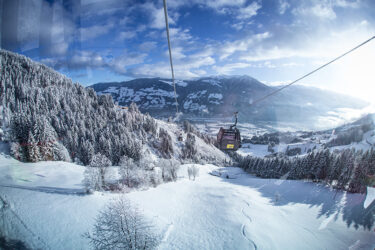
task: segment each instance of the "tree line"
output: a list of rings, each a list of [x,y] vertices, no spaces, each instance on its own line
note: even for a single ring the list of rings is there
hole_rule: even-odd
[[[365,192],[367,186],[375,185],[374,179],[375,175],[375,152],[374,148],[365,151],[352,149],[349,148],[342,151],[336,151],[332,152],[328,149],[316,150],[304,156],[290,157],[282,157],[262,158],[249,156],[245,157],[238,156],[239,166],[248,172],[262,178],[282,178],[295,180],[302,179],[306,179],[324,182],[338,189],[361,193]]]

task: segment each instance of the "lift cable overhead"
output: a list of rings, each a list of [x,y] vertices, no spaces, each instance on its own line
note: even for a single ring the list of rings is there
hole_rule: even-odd
[[[178,104],[176,90],[174,72],[173,63],[172,59],[172,55],[170,39],[169,31],[168,16],[166,2],[166,0],[163,0],[164,10],[165,20],[167,37],[168,43],[169,55],[171,71],[172,76],[172,80],[174,91],[175,102],[176,108],[176,116],[178,113]]]
[[[249,105],[251,106],[262,101],[275,94],[288,87],[305,78],[320,70],[325,67],[334,62],[338,60],[357,49],[366,44],[372,40],[375,39],[375,36],[374,36],[369,39],[365,41],[353,48],[341,55],[332,60],[325,64],[308,73],[292,82],[270,93],[256,100]]]
[[[236,150],[241,147],[241,139],[240,132],[236,126],[237,124],[237,118],[238,112],[234,112],[236,122],[228,129],[221,128],[217,136],[218,141],[220,149],[225,150]],[[347,55],[375,39],[375,35],[369,39],[330,61],[308,73],[286,85],[280,88],[275,90],[268,94],[256,100],[249,105],[252,106],[272,96],[286,88],[309,76],[331,64],[336,61]],[[174,94],[176,107],[176,116],[178,116],[178,105],[176,89],[172,56],[168,19],[166,0],[163,0],[166,29],[168,44],[170,64],[172,77],[172,81],[174,90]]]
[[[217,139],[218,143],[220,149],[226,151],[235,151],[241,147],[241,138],[239,129],[236,127],[237,123],[237,118],[238,112],[234,112],[235,119],[235,123],[228,129],[221,127],[217,135]],[[362,46],[374,39],[375,39],[375,35],[373,37],[365,41],[343,54],[339,56],[325,64],[317,68],[309,73],[286,85],[266,95],[250,104],[250,106],[260,102],[273,95],[290,86],[303,79],[325,67],[357,49]]]

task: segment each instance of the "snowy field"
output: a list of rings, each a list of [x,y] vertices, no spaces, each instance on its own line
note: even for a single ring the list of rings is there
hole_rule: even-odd
[[[186,169],[188,165],[184,165],[179,172],[179,181],[160,185],[156,188],[131,192],[125,195],[134,203],[138,204],[144,214],[155,222],[157,230],[161,235],[160,249],[373,249],[375,245],[373,218],[369,219],[370,212],[374,207],[374,202],[365,199],[365,195],[338,192],[310,182],[261,179],[253,177],[236,168],[221,168],[211,165],[199,165],[201,175],[194,181],[187,180]],[[121,194],[95,192],[92,196],[84,194],[82,184],[84,167],[61,162],[22,163],[2,155],[0,161],[1,226],[10,238],[23,240],[34,248],[51,249],[89,249],[88,241],[81,235],[91,229],[99,210],[111,199]],[[364,229],[363,225],[367,225],[370,229]]]

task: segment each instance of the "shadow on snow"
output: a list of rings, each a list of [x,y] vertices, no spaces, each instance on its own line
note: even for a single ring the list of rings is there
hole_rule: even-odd
[[[258,178],[251,175],[238,168],[227,167],[220,170],[222,180],[235,184],[257,189],[263,196],[269,199],[274,206],[281,206],[289,204],[306,204],[312,207],[319,206],[320,210],[317,218],[334,216],[334,220],[337,220],[341,212],[343,219],[349,228],[352,224],[356,230],[361,226],[365,229],[370,230],[374,226],[375,214],[375,200],[365,209],[364,204],[366,198],[366,194],[350,193],[330,188],[321,183],[314,183],[309,181],[297,180],[267,179]]]
[[[56,187],[36,186],[34,187],[30,186],[10,185],[0,185],[0,187],[4,187],[20,189],[41,192],[53,194],[68,195],[76,195],[80,196],[87,195],[87,192],[83,189],[62,188]]]

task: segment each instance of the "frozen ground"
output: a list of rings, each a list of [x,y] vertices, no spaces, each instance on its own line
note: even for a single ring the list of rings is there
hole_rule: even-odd
[[[138,204],[145,215],[154,220],[161,235],[160,249],[373,249],[375,245],[373,211],[375,203],[366,199],[365,195],[338,192],[310,182],[261,179],[253,177],[236,168],[221,168],[211,165],[199,165],[201,175],[193,182],[186,177],[187,164],[181,168],[178,181],[161,185],[156,188],[125,194],[132,202]],[[0,225],[10,238],[17,238],[26,242],[34,248],[51,249],[89,249],[87,240],[81,237],[83,233],[90,229],[98,212],[110,199],[120,194],[100,193],[85,195],[81,186],[83,167],[68,163],[56,162],[22,163],[2,155],[0,159],[0,207],[1,215]]]

